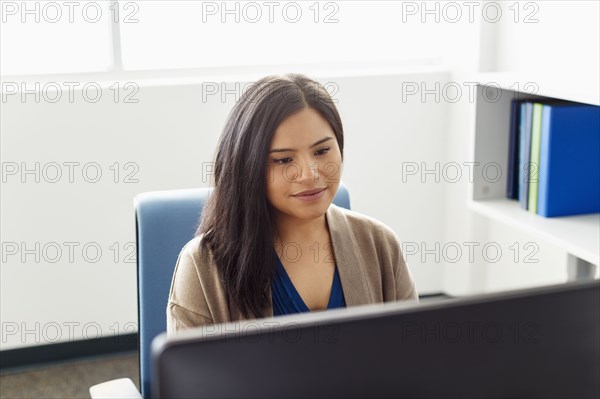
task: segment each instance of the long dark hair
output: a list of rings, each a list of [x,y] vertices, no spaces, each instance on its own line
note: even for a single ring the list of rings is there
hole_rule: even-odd
[[[242,94],[230,113],[218,143],[214,164],[214,188],[205,206],[195,236],[203,234],[198,251],[209,248],[230,301],[234,301],[245,318],[261,317],[269,302],[268,288],[275,271],[275,257],[273,242],[273,210],[266,197],[267,164],[270,144],[277,127],[289,116],[306,108],[312,108],[328,121],[336,137],[343,161],[343,126],[334,102],[325,88],[319,83],[301,74],[269,75],[256,82]]]

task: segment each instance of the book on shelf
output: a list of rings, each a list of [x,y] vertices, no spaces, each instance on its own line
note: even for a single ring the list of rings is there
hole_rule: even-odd
[[[520,127],[519,132],[520,136],[519,140],[520,144],[519,159],[519,172],[518,197],[521,208],[527,209],[529,183],[530,165],[531,130],[532,115],[533,111],[533,103],[529,102],[521,103],[520,122]]]
[[[532,213],[547,217],[565,216],[600,212],[600,107],[596,106],[555,100],[513,100],[511,107],[509,139],[507,198],[518,200],[522,208]]]
[[[538,185],[538,178],[540,163],[540,142],[542,118],[542,108],[543,104],[536,102],[533,105],[533,110],[531,132],[530,166],[528,203],[527,210],[532,213],[537,213]]]
[[[521,102],[514,98],[511,102],[511,108],[509,132],[509,148],[507,184],[507,198],[512,199],[518,199],[519,169],[519,136],[518,131],[519,129]]]
[[[540,145],[540,165],[538,181],[538,214],[548,217],[593,213],[600,212],[600,107],[591,105],[569,103],[571,104],[549,104],[543,105],[543,117]]]

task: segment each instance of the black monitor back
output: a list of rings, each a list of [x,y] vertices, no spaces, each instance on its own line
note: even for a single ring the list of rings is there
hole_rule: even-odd
[[[483,398],[600,398],[600,282],[595,280],[483,295],[426,304],[388,303],[306,314],[202,327],[184,331],[174,337],[158,336],[153,345],[153,398]]]

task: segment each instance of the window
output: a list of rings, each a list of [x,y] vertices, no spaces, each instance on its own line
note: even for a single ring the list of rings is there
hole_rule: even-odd
[[[219,66],[305,63],[349,61],[366,61],[420,59],[439,54],[439,39],[430,25],[426,30],[422,23],[406,24],[398,23],[402,5],[396,2],[313,2],[271,2],[274,6],[268,7],[269,2],[238,2],[155,1],[143,3],[140,7],[139,24],[121,24],[124,69],[147,69],[211,67]]]
[[[62,2],[40,1],[2,1],[0,3],[1,16],[0,35],[0,71],[2,75],[15,75],[49,73],[67,73],[101,71],[109,69],[112,65],[111,27],[108,1],[84,1]]]
[[[113,69],[130,71],[212,67],[347,62],[412,61],[436,59],[443,54],[445,45],[441,24],[424,24],[417,18],[402,22],[402,2],[384,1],[157,1],[15,1],[2,0],[1,71],[3,75],[42,73],[65,73],[99,71]]]

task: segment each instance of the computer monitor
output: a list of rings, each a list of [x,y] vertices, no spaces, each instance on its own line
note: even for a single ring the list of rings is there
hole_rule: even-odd
[[[207,326],[186,330],[167,338],[165,332],[155,339],[152,346],[153,364],[152,398],[398,398],[600,398],[600,281],[594,280],[494,293],[421,304],[402,302],[357,306],[341,309]]]

